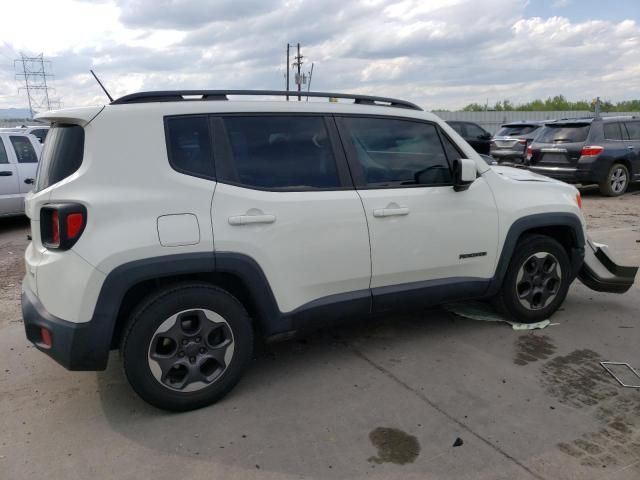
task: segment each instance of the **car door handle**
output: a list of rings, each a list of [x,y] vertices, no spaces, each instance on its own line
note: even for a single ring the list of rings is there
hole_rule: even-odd
[[[26,178],[24,181],[25,184],[29,184],[30,185],[35,183],[35,179],[33,178]]]
[[[409,207],[391,206],[387,206],[386,208],[378,209],[374,209],[373,212],[374,217],[404,216],[409,214]]]
[[[276,218],[275,215],[267,214],[256,214],[252,215],[242,215],[232,216],[228,218],[229,224],[236,226],[250,224],[269,224],[274,223]]]
[[[631,146],[627,146],[628,149],[632,150],[636,147],[629,145]]]
[[[12,176],[13,174],[13,172],[11,171],[0,171],[0,176]]]

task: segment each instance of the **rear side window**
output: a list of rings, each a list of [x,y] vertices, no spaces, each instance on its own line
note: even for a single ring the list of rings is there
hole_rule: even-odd
[[[208,118],[204,116],[183,116],[166,118],[166,137],[169,161],[172,167],[179,172],[195,176],[209,178],[215,178],[215,174],[212,150],[212,144]]]
[[[66,124],[56,124],[50,130],[41,157],[36,184],[36,192],[58,182],[74,173],[81,165],[83,160],[84,144],[85,137],[84,130],[81,126]]]
[[[466,132],[463,124],[456,122],[448,122],[451,127],[461,136],[465,137],[466,136]]]
[[[0,136],[0,164],[5,164],[9,163],[6,151],[3,140]]]
[[[478,138],[482,137],[487,136],[487,132],[483,129],[477,125],[471,123],[467,123],[466,126],[467,133],[468,137],[473,138]]]
[[[586,141],[589,132],[590,124],[562,124],[560,125],[546,125],[536,140],[536,142],[545,143],[578,143]]]
[[[44,143],[45,140],[48,132],[48,129],[36,129],[31,132],[31,134],[37,137],[40,143]]]
[[[449,165],[436,127],[431,124],[401,120],[377,118],[345,118],[344,123],[347,127],[355,155],[364,172],[365,179],[368,186],[421,185],[449,185],[452,180]]]
[[[341,186],[332,147],[329,138],[324,118],[312,116],[230,116],[223,119],[231,150],[232,162],[230,178],[224,179],[245,186],[266,189],[326,189],[337,188]]]
[[[28,137],[24,136],[10,136],[10,140],[15,151],[18,163],[37,163],[38,159],[37,155]]]
[[[640,140],[640,122],[626,122],[625,124],[628,135],[631,140]]]
[[[603,127],[604,131],[604,135],[605,139],[612,140],[622,140],[622,135],[620,125],[620,123],[604,123]]]

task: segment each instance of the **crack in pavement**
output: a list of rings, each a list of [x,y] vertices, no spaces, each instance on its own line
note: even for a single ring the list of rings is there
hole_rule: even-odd
[[[467,432],[511,462],[515,464],[525,471],[534,478],[541,480],[546,480],[546,478],[531,470],[525,465],[493,443],[475,431],[468,425],[456,418],[427,397],[425,394],[415,389],[388,370],[371,359],[351,344],[347,345],[354,354],[366,362],[381,373],[408,391],[414,394],[421,400]]]

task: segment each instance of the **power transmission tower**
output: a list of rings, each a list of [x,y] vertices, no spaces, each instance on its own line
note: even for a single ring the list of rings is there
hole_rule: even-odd
[[[30,114],[33,119],[34,112],[46,110],[51,110],[53,103],[49,94],[53,90],[46,80],[54,76],[47,71],[50,67],[50,62],[45,60],[42,54],[31,57],[21,54],[19,59],[14,60],[14,67],[16,70],[16,79],[23,81],[25,85],[19,90],[26,90],[28,99]]]

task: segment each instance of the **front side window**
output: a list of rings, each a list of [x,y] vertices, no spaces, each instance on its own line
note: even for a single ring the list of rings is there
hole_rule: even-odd
[[[246,186],[264,189],[328,189],[341,187],[337,170],[336,161],[329,138],[324,118],[315,116],[286,116],[232,116],[224,117],[224,124],[230,145],[232,169],[226,180]]]
[[[24,136],[9,136],[16,155],[18,163],[37,163],[38,159],[37,155],[28,137]]]
[[[612,140],[622,140],[621,130],[620,127],[620,123],[606,123],[603,125],[604,131],[604,135],[605,139]]]
[[[355,155],[364,173],[365,180],[368,186],[419,185],[450,185],[452,181],[451,171],[436,127],[432,124],[394,119],[372,118],[345,118],[344,123],[347,127]]]
[[[174,169],[182,173],[200,177],[211,178],[215,177],[211,138],[207,116],[183,116],[166,118],[165,125],[169,162]]]
[[[9,163],[6,151],[2,137],[0,137],[0,164],[5,164]]]

